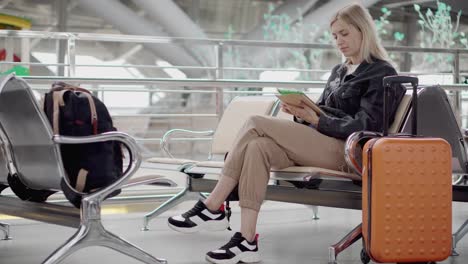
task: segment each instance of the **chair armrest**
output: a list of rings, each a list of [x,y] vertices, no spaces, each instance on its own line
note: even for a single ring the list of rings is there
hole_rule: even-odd
[[[381,133],[368,131],[358,131],[360,132],[355,132],[350,135],[347,139],[345,145],[345,159],[349,167],[351,167],[356,174],[362,177],[362,150],[361,146],[363,146],[367,140],[378,137],[380,137],[383,135]]]
[[[138,146],[134,138],[123,132],[107,132],[97,135],[78,137],[72,137],[68,136],[54,135],[51,139],[57,144],[76,144],[93,143],[109,141],[118,141],[125,145],[129,152],[130,162],[126,171],[119,179],[110,185],[95,192],[83,195],[83,205],[86,204],[90,205],[95,202],[100,203],[110,194],[121,187],[138,169],[142,161],[141,155],[138,150]]]
[[[182,133],[196,135],[207,136],[211,136],[214,134],[214,130],[202,131],[195,131],[183,129],[174,129],[167,131],[163,136],[160,141],[160,145],[162,149],[167,156],[171,158],[175,158],[174,157],[168,149],[168,141],[170,137],[171,136],[175,133]]]

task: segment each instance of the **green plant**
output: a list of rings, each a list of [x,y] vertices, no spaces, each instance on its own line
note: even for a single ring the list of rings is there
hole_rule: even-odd
[[[421,8],[418,4],[414,4],[414,8],[418,15],[418,23],[421,28],[421,39],[420,46],[424,48],[454,48],[458,39],[460,38],[460,42],[463,46],[467,41],[463,32],[459,33],[458,31],[461,14],[461,9],[457,14],[455,23],[452,21],[451,10],[451,6],[437,0],[437,10],[433,11],[429,8],[427,8],[425,13],[422,12]],[[441,54],[431,55],[433,54],[424,54],[424,61],[428,64],[427,67],[434,66],[438,69],[445,68],[452,68],[453,55]]]
[[[388,19],[391,15],[392,13],[388,8],[384,7],[380,10],[382,14],[378,19],[374,20],[378,37],[381,39],[388,39],[390,35],[391,37],[391,43],[385,43],[388,45],[396,46],[401,45],[401,44],[405,37],[405,34],[401,32],[397,31],[393,32],[393,36],[390,32],[390,31],[389,27],[390,23]],[[393,53],[391,52],[389,53],[390,59],[395,60],[397,59],[397,53]]]
[[[423,39],[422,46],[450,48],[455,45],[455,41],[459,36],[458,30],[461,13],[461,9],[457,14],[456,22],[453,25],[451,14],[451,6],[437,0],[437,9],[434,13],[429,7],[423,15],[420,5],[414,4],[414,8],[418,14],[419,18],[418,23],[421,27],[422,31],[421,32]]]
[[[391,11],[384,7],[381,10],[382,14],[378,19],[374,20],[375,25],[377,33],[379,37],[382,37],[382,35],[387,35],[388,33],[387,27],[390,23],[388,19],[388,18],[391,14]]]
[[[323,67],[323,58],[328,51],[321,49],[275,48],[267,48],[267,62],[265,66],[253,61],[250,53],[241,51],[238,47],[225,47],[225,66],[268,67],[280,69],[319,69]],[[262,28],[263,39],[267,41],[332,44],[333,38],[328,28],[324,28],[317,25],[304,23],[301,10],[297,9],[298,17],[296,22],[286,14],[275,14],[275,4],[269,3],[267,12],[263,16],[264,22]],[[443,47],[450,48],[458,36],[461,44],[468,48],[468,38],[462,33],[458,34],[458,25],[461,12],[458,13],[456,24],[452,25],[450,14],[451,7],[437,0],[438,10],[434,12],[429,9],[423,14],[419,5],[415,4],[414,7],[419,16],[419,23],[422,28],[421,34],[423,40],[421,47]],[[380,10],[381,14],[375,21],[378,37],[384,41],[386,46],[400,46],[405,39],[405,34],[394,30],[389,20],[393,12],[385,7]],[[438,57],[425,54],[421,66],[426,67],[436,63],[438,67],[444,67],[454,59],[449,56]],[[259,72],[250,71],[233,75],[224,74],[233,78],[255,78]],[[313,79],[311,74],[302,72],[300,76],[301,81]],[[231,39],[234,33],[231,25],[225,35],[226,39]],[[390,53],[390,58],[394,60],[398,59],[397,53]],[[443,59],[445,64],[438,63]]]

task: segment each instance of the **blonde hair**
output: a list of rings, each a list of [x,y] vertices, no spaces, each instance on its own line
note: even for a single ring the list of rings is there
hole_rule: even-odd
[[[353,26],[361,32],[362,36],[362,40],[360,50],[360,57],[369,63],[373,62],[372,61],[372,57],[382,60],[389,61],[388,55],[377,36],[377,33],[373,19],[369,12],[366,8],[359,4],[355,3],[347,6],[339,10],[332,18],[330,22],[330,27],[339,19],[348,24]]]

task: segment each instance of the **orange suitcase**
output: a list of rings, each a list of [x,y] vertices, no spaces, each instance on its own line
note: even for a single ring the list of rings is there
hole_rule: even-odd
[[[384,103],[384,130],[383,137],[372,139],[365,144],[363,151],[362,221],[364,245],[363,254],[367,254],[372,259],[377,262],[394,262],[403,263],[440,261],[445,259],[451,254],[452,232],[452,186],[451,147],[444,139],[416,136],[417,84],[417,78],[401,76],[384,77],[385,99],[387,95],[387,90],[392,84],[413,83],[413,106],[412,135],[396,135],[388,136],[388,122],[386,114],[387,110]]]

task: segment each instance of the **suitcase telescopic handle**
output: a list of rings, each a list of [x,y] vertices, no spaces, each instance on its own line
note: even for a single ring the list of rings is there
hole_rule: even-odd
[[[410,83],[413,88],[411,110],[412,108],[412,135],[417,135],[417,94],[418,78],[409,76],[401,76],[396,75],[392,76],[388,76],[383,78],[384,93],[384,110],[383,117],[384,121],[383,136],[387,136],[389,127],[389,115],[388,111],[390,96],[389,88],[401,84],[405,84]]]
[[[394,84],[403,84],[408,83],[412,84],[413,87],[418,86],[418,79],[417,77],[405,76],[395,75],[393,76],[387,76],[383,78],[383,83],[384,87],[390,87]]]

